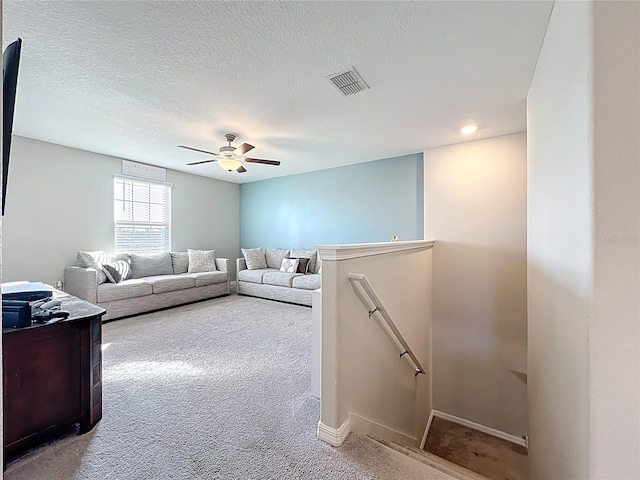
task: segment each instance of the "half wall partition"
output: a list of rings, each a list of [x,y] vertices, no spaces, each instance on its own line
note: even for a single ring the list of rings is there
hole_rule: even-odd
[[[419,446],[431,411],[431,333],[432,241],[415,241],[327,246],[316,246],[322,259],[322,346],[321,417],[318,428],[318,437],[335,446],[340,446],[350,431],[413,446]],[[375,293],[372,297],[366,296],[353,278],[364,278]],[[422,371],[418,372],[412,359],[416,360]],[[376,321],[376,316],[385,317],[385,322]],[[381,311],[376,304],[384,305]]]

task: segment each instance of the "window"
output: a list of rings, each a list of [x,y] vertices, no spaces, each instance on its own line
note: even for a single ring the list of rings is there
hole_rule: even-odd
[[[171,184],[137,179],[116,175],[114,179],[114,212],[115,234],[115,252],[152,252],[171,251]]]

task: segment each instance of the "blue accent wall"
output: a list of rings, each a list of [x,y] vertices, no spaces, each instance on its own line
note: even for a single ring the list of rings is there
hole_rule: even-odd
[[[423,220],[424,202],[423,179],[423,153],[410,155],[248,183],[240,185],[240,240],[242,248],[266,247],[279,248],[311,248],[316,245],[363,243],[389,241],[395,233],[402,240],[423,240]]]

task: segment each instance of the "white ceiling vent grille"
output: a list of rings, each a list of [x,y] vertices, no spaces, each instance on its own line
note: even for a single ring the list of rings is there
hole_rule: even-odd
[[[354,95],[359,92],[369,89],[367,85],[357,72],[353,66],[352,68],[327,76],[327,80],[345,96]]]

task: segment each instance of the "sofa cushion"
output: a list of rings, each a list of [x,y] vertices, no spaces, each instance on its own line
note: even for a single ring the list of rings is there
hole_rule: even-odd
[[[309,258],[308,273],[317,273],[316,267],[317,261],[317,249],[292,249],[289,256],[292,258],[298,258],[302,257]]]
[[[242,248],[242,253],[245,258],[247,269],[252,270],[257,270],[264,269],[268,268],[266,262],[264,254],[261,248],[246,249]]]
[[[173,270],[173,274],[180,274],[187,273],[189,266],[189,257],[187,252],[170,252]]]
[[[152,285],[152,290],[154,294],[159,294],[178,290],[182,290],[195,287],[195,281],[193,277],[182,275],[160,275],[156,276],[151,276],[143,278]]]
[[[131,262],[132,278],[136,279],[139,278],[157,275],[173,275],[173,268],[170,252],[158,252],[160,253],[146,254],[138,254],[134,253],[130,254]]]
[[[77,262],[78,266],[86,268],[94,268],[97,272],[97,284],[99,285],[107,281],[107,278],[102,269],[102,265],[111,261],[110,257],[103,251],[77,251]]]
[[[265,255],[266,263],[268,268],[279,269],[281,268],[282,260],[289,255],[289,250],[270,248],[265,249]]]
[[[118,283],[131,277],[131,270],[129,262],[124,260],[119,260],[109,263],[103,264],[102,268],[109,282],[114,283]]]
[[[276,270],[270,269],[260,269],[258,270],[242,270],[237,273],[238,280],[253,283],[263,283],[263,275],[268,272],[272,272]]]
[[[277,286],[290,287],[292,286],[292,280],[297,276],[302,276],[302,274],[294,273],[289,273],[278,271],[268,271],[263,276],[263,284],[273,285]]]
[[[200,250],[188,249],[189,263],[188,273],[211,272],[216,270],[215,257],[215,250]]]
[[[227,281],[227,272],[216,271],[214,272],[206,272],[194,273],[186,274],[195,279],[195,286],[200,287],[214,284],[223,283]]]
[[[321,287],[321,274],[309,274],[305,275],[298,276],[293,279],[292,286],[295,288],[307,290],[315,290]]]
[[[132,298],[140,297],[152,294],[152,285],[144,280],[140,279],[132,279],[117,283],[105,283],[98,286],[97,291],[97,302],[101,303]]]

